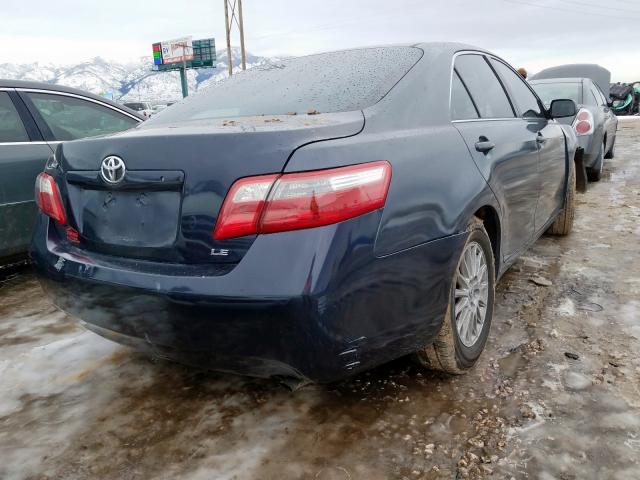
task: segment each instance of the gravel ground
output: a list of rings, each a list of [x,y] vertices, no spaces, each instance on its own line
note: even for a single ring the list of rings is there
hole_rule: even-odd
[[[405,358],[333,386],[309,386],[294,392],[275,382],[193,371],[181,366],[148,358],[83,330],[48,302],[29,270],[8,271],[0,282],[0,479],[170,479],[303,479],[430,479],[435,478],[640,479],[640,117],[620,121],[616,157],[605,164],[604,179],[579,196],[575,232],[567,238],[543,237],[503,278],[498,287],[493,329],[486,351],[475,369],[462,378],[422,372]],[[537,276],[553,283],[549,286],[535,284]]]

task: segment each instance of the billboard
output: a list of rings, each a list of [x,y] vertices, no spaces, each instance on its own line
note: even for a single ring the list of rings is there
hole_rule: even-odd
[[[181,69],[185,66],[188,68],[202,68],[215,67],[216,57],[215,44],[215,40],[212,38],[193,40],[189,37],[152,44],[154,69],[162,71]],[[183,58],[186,52],[186,58]]]
[[[185,37],[161,42],[161,64],[167,64],[178,63],[193,60],[193,53],[192,36]],[[154,46],[154,63],[156,62],[155,44]]]

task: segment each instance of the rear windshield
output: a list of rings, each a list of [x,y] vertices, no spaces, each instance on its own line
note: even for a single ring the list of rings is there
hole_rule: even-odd
[[[171,123],[180,121],[244,116],[338,112],[360,110],[372,105],[379,101],[421,57],[422,50],[411,47],[381,47],[326,53],[284,60],[260,66],[235,74],[231,78],[214,84],[205,90],[186,99],[152,118],[147,124]]]
[[[577,104],[583,104],[582,93],[582,85],[579,83],[570,83],[548,83],[532,84],[533,88],[548,109],[552,100],[557,99],[571,99]]]

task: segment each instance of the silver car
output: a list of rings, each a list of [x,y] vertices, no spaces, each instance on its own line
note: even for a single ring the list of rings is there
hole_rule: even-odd
[[[618,120],[611,108],[611,100],[599,84],[609,85],[605,77],[600,82],[599,78],[607,75],[608,71],[595,65],[571,65],[567,66],[566,71],[579,71],[585,74],[594,74],[589,77],[578,77],[546,78],[554,74],[562,74],[561,67],[555,67],[552,72],[541,72],[532,78],[530,84],[544,103],[548,105],[551,100],[559,98],[572,99],[579,107],[577,115],[572,118],[560,119],[561,123],[571,124],[578,138],[579,145],[584,151],[583,161],[590,181],[599,181],[602,175],[604,160],[613,158]]]

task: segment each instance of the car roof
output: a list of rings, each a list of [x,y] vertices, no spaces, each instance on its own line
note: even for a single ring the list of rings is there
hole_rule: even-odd
[[[609,70],[597,64],[568,64],[566,65],[561,65],[544,69],[531,76],[530,80],[547,79],[556,77],[557,78],[589,78],[604,92],[608,92],[611,79],[611,74]]]
[[[469,44],[458,42],[436,42],[433,41],[429,42],[420,42],[411,45],[427,49],[439,49],[446,50],[450,49],[463,50],[471,50],[486,51],[486,50]]]
[[[365,50],[375,48],[408,47],[418,48],[435,53],[454,53],[460,51],[474,51],[499,57],[498,55],[479,47],[463,43],[455,42],[410,42],[408,43],[384,44],[376,44],[350,48],[335,50],[329,50],[293,58],[303,58],[308,56],[312,56],[320,54],[337,53],[344,51],[350,51]]]
[[[32,89],[43,90],[47,90],[57,92],[73,94],[82,96],[104,103],[121,110],[142,120],[146,118],[137,112],[107,98],[82,90],[70,87],[42,82],[4,79],[0,79],[0,88]]]
[[[535,79],[530,81],[529,83],[534,84],[546,84],[567,83],[582,83],[586,81],[591,81],[587,78],[573,77],[567,77],[565,78],[559,78],[539,79]]]

